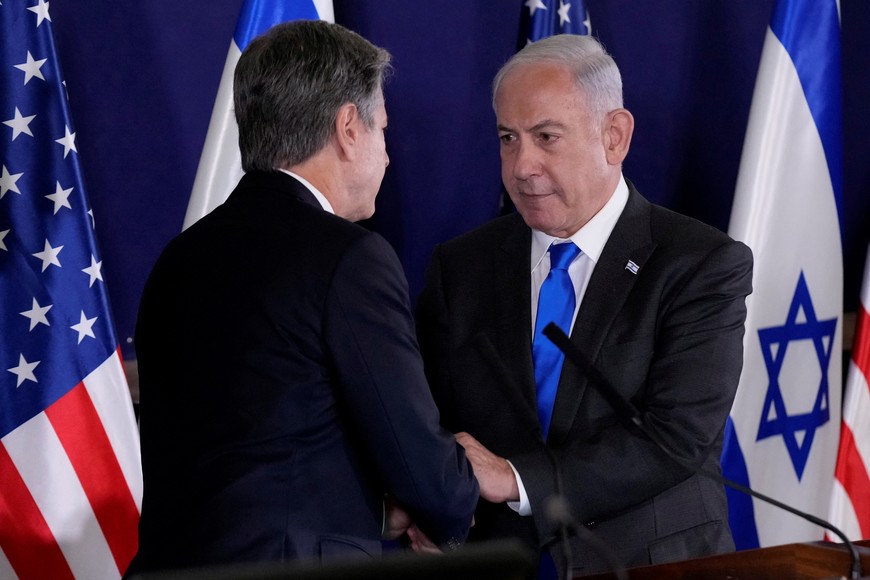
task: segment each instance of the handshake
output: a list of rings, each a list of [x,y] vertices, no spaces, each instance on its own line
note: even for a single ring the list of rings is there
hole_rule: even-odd
[[[519,500],[518,484],[514,473],[507,460],[494,454],[468,433],[460,432],[455,435],[457,441],[464,449],[479,484],[481,498],[494,503]],[[413,521],[410,515],[392,498],[388,496],[385,500],[385,522],[382,539],[389,540],[397,539],[404,535],[408,535],[411,549],[417,553],[441,553],[439,546],[426,536]]]

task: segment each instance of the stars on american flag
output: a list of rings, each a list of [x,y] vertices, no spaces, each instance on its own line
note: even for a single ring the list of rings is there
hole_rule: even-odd
[[[75,132],[71,133],[68,126],[65,126],[65,135],[61,138],[54,141],[64,146],[64,158],[66,158],[70,151],[77,151],[75,144]]]
[[[571,22],[569,12],[571,8],[571,3],[560,2],[560,6],[557,12],[559,16],[560,20],[560,26],[564,27],[565,24]]]
[[[78,333],[78,343],[80,344],[85,337],[96,338],[93,331],[93,325],[99,317],[87,318],[83,310],[81,311],[80,318],[80,322],[70,327]]]
[[[28,7],[28,10],[34,12],[37,16],[37,22],[36,26],[38,27],[42,24],[44,20],[52,21],[49,14],[49,3],[43,0],[39,0],[37,5],[32,7]]]
[[[528,19],[528,42],[533,42],[555,34],[590,34],[591,24],[584,0],[524,0],[524,7],[528,9],[528,13],[523,16]]]
[[[48,0],[29,0],[14,4],[3,2],[4,17],[11,9],[20,11],[5,21],[20,31],[22,42],[15,44],[8,64],[0,69],[0,82],[10,90],[0,91],[0,296],[0,316],[5,338],[0,350],[0,370],[6,378],[0,378],[0,405],[15,404],[26,410],[18,417],[0,418],[0,436],[29,415],[40,410],[45,392],[71,388],[83,378],[82,372],[94,368],[116,349],[110,318],[104,311],[105,295],[101,260],[93,235],[93,214],[88,210],[77,159],[76,132],[69,115],[67,96],[51,44],[35,38],[49,33],[52,25]],[[27,390],[22,386],[38,382],[41,389]]]
[[[43,251],[32,254],[35,257],[42,261],[42,273],[50,266],[53,265],[59,267],[61,267],[58,257],[59,252],[63,249],[62,245],[56,247],[52,247],[48,239],[46,239]]]
[[[95,281],[98,280],[102,281],[103,280],[101,272],[102,261],[97,261],[95,257],[92,254],[91,259],[91,265],[81,270],[90,276],[89,287],[92,287]]]
[[[525,6],[529,8],[530,14],[532,16],[534,16],[536,10],[540,9],[547,10],[547,6],[540,0],[526,0]]]
[[[1,165],[0,168],[0,200],[2,200],[6,193],[10,191],[20,194],[22,192],[18,189],[17,182],[23,175],[23,173],[11,174],[5,165]]]
[[[45,59],[35,60],[29,50],[26,52],[26,62],[19,64],[13,66],[25,73],[23,84],[27,85],[30,80],[37,78],[44,81],[45,79],[40,68],[48,61]]]
[[[32,303],[32,309],[19,313],[23,316],[27,317],[30,321],[30,331],[37,327],[38,324],[43,324],[46,326],[50,326],[46,314],[54,305],[40,306],[36,298],[33,298]]]
[[[56,182],[56,188],[55,193],[46,195],[45,197],[54,203],[54,214],[57,214],[61,207],[65,207],[71,209],[71,206],[69,201],[69,197],[73,190],[73,188],[63,189],[60,182]]]
[[[13,119],[7,120],[2,123],[12,128],[12,142],[20,135],[23,134],[33,137],[33,134],[28,125],[36,118],[37,115],[23,116],[18,108],[16,106]]]
[[[28,362],[25,358],[22,353],[19,357],[19,362],[18,366],[6,369],[17,376],[16,388],[21,386],[26,379],[34,382],[38,382],[34,374],[34,370],[41,361]]]

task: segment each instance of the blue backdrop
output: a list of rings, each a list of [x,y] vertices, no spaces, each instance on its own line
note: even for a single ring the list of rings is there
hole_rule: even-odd
[[[180,231],[226,54],[242,0],[159,0],[122,4],[103,1],[70,0],[51,3],[51,13],[77,131],[77,146],[93,208],[116,322],[126,359],[136,356],[132,339],[138,302],[148,272],[166,242]],[[396,249],[407,271],[413,297],[419,292],[432,245],[481,224],[498,213],[501,193],[497,140],[489,94],[490,79],[516,48],[522,0],[414,1],[400,0],[334,0],[336,20],[392,52],[396,71],[387,88],[389,165],[371,227],[384,234]],[[774,0],[587,0],[593,31],[618,61],[624,76],[626,106],[635,114],[637,127],[624,172],[647,198],[726,230],[761,48]],[[844,92],[844,246],[846,310],[855,310],[870,229],[870,41],[870,5],[864,0],[841,0]]]

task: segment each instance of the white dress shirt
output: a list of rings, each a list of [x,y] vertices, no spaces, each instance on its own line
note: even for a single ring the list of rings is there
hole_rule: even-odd
[[[330,213],[335,214],[334,210],[327,198],[315,187],[305,179],[297,174],[284,169],[278,168],[278,170],[294,178],[304,185],[314,196],[323,208],[326,211]]]
[[[621,176],[616,189],[606,204],[579,230],[568,239],[555,238],[537,230],[532,230],[532,237],[530,257],[531,277],[531,308],[532,336],[534,336],[539,294],[542,285],[550,270],[550,259],[548,251],[551,244],[572,241],[582,251],[569,266],[568,270],[575,293],[575,307],[571,324],[572,330],[584,295],[595,266],[612,231],[628,200],[628,188],[623,176]],[[521,515],[531,515],[531,507],[521,477],[512,464],[508,462],[516,477],[520,498],[519,502],[507,502],[509,506]]]

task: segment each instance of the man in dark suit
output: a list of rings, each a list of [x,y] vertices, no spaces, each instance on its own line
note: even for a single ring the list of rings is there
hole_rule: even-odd
[[[369,217],[388,161],[383,138],[387,120],[381,88],[390,54],[340,26],[317,21],[282,24],[252,42],[241,56],[235,73],[234,98],[245,175],[225,203],[173,240],[158,259],[143,294],[136,336],[141,384],[141,433],[144,485],[139,551],[131,571],[244,562],[326,558],[343,555],[380,555],[382,530],[394,535],[408,529],[426,534],[443,547],[454,548],[466,539],[478,495],[478,486],[460,445],[442,428],[423,373],[402,267],[386,240],[351,222]],[[385,494],[402,508],[384,510]]]
[[[528,45],[505,65],[495,79],[493,96],[501,148],[503,182],[519,213],[498,219],[436,248],[418,306],[418,333],[431,384],[445,427],[458,433],[482,488],[472,539],[517,536],[556,561],[556,567],[541,574],[568,574],[555,524],[548,515],[547,499],[561,493],[579,530],[570,531],[574,571],[583,572],[676,560],[733,549],[723,487],[679,464],[614,410],[590,381],[542,335],[542,327],[554,320],[624,397],[638,406],[645,426],[687,464],[718,472],[722,435],[741,372],[745,298],[751,291],[752,260],[750,250],[717,230],[647,202],[620,173],[629,148],[635,121],[622,104],[622,83],[616,64],[593,38],[562,35]]]

